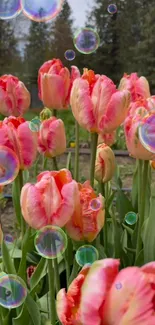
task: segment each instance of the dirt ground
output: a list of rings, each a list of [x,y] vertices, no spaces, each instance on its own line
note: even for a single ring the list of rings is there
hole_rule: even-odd
[[[1,202],[0,207],[0,217],[2,225],[3,231],[3,232],[7,234],[10,233],[14,234],[15,233],[14,226],[15,216],[12,202],[10,199],[5,202]],[[132,178],[135,166],[135,160],[129,157],[117,157],[116,159],[120,169],[121,178],[123,183],[123,187],[127,188],[131,188],[132,184]],[[79,168],[80,172],[80,180],[81,178],[83,182],[84,181],[89,178],[89,172],[90,156],[88,155],[80,155],[80,164]],[[62,155],[58,160],[58,162],[59,168],[63,168],[66,166],[67,156],[68,155]],[[10,185],[5,187],[5,193],[7,194],[11,194],[11,187]],[[34,179],[34,175],[32,171],[30,171],[30,181]],[[112,181],[113,185],[114,186],[115,186],[114,181]],[[74,167],[74,163],[73,161],[73,166],[71,167]]]

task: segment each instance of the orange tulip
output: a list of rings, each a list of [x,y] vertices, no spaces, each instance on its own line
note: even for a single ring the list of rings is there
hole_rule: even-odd
[[[68,222],[72,215],[75,207],[75,199],[78,193],[77,183],[72,179],[71,174],[67,169],[63,169],[59,171],[47,171],[42,173],[38,176],[36,184],[32,184],[28,183],[23,186],[21,193],[21,207],[23,216],[25,220],[31,227],[35,229],[39,229],[47,225],[54,225],[62,227]]]
[[[103,143],[97,146],[97,152],[95,166],[95,178],[97,181],[105,183],[111,180],[114,174],[115,170],[115,164],[116,166],[115,160],[115,156],[113,152],[110,147]]]
[[[66,149],[66,140],[65,129],[63,121],[60,119],[56,119],[55,117],[51,117],[51,118],[46,120],[42,122],[41,127],[39,133],[39,146],[38,148],[40,153],[44,154],[47,157],[55,157],[64,153]]]
[[[20,116],[24,114],[28,109],[30,105],[30,94],[26,87],[25,86],[18,78],[11,75],[3,75],[0,79],[0,113],[6,116],[14,115],[15,116]]]
[[[76,67],[72,67],[72,70],[71,75],[67,68],[63,66],[62,62],[58,59],[54,59],[44,63],[41,67],[39,71],[38,79],[39,95],[40,98],[43,102],[45,107],[47,107],[51,109],[56,109],[58,110],[63,109],[67,109],[69,104],[70,93],[72,82],[76,77],[81,75],[79,71]]]
[[[70,99],[73,114],[75,118],[82,127],[86,128],[89,132],[106,133],[110,133],[114,131],[120,124],[122,124],[127,114],[130,101],[130,94],[127,90],[123,91],[118,91],[112,80],[105,76],[95,75],[95,73],[91,70],[84,69],[84,73],[82,77],[75,80],[72,87],[71,94],[71,101]]]
[[[140,99],[148,99],[146,98],[150,97],[150,89],[149,84],[146,78],[144,77],[138,77],[137,73],[131,73],[131,75],[124,74],[124,75],[120,82],[119,89],[122,90],[129,90],[131,94],[131,101],[136,101]]]
[[[76,194],[75,201],[75,208],[70,220],[66,225],[66,229],[69,235],[73,240],[78,241],[86,240],[91,243],[97,236],[104,224],[105,213],[104,206],[104,200],[100,193],[98,198],[93,189],[90,185],[89,181],[87,181],[83,184],[78,184],[79,190]]]
[[[29,123],[22,118],[20,117],[16,118],[11,116],[9,118],[5,118],[3,122],[0,122],[0,145],[8,147],[13,150],[16,154],[19,160],[21,169],[26,169],[32,166],[36,158],[37,152],[38,140],[38,136],[36,132],[32,132],[29,127]]]

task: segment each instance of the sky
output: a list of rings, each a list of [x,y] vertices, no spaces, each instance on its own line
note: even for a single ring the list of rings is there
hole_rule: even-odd
[[[68,0],[68,2],[70,5],[72,9],[73,13],[73,17],[75,20],[75,26],[82,27],[84,25],[86,18],[86,14],[87,10],[88,10],[93,6],[94,0]]]

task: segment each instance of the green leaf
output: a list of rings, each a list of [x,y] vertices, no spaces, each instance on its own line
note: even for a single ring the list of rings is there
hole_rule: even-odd
[[[33,324],[34,325],[41,325],[41,316],[38,305],[37,304],[32,298],[31,295],[28,294],[25,302],[25,305],[28,311]]]
[[[18,316],[15,318],[13,318],[13,320],[12,325],[32,325],[32,321],[30,324],[30,316],[28,312],[25,304],[24,304],[22,309]]]
[[[21,250],[17,248],[13,249],[13,247],[10,251],[10,256],[15,259],[18,258],[20,258],[21,260],[22,254],[22,250]]]
[[[3,262],[7,273],[10,274],[16,274],[16,270],[14,266],[14,263],[10,256],[8,248],[4,240],[2,242],[2,252]]]
[[[133,177],[132,188],[131,195],[132,205],[134,209],[134,211],[138,212],[138,161],[136,161],[136,167]]]
[[[19,174],[14,181],[12,185],[12,195],[13,203],[15,210],[17,221],[19,226],[20,225],[21,227],[21,221],[22,215],[21,215],[20,198],[20,179]]]
[[[26,262],[27,252],[32,249],[33,246],[34,248],[34,235],[31,236],[31,228],[28,228],[24,236],[22,244],[22,256],[18,272],[18,275],[23,278],[23,280],[27,281],[26,280]]]
[[[128,245],[128,238],[127,231],[126,228],[123,232],[121,240],[122,248],[125,252],[126,253],[127,252],[126,249]]]
[[[144,250],[142,249],[139,254],[135,262],[135,265],[141,267],[144,263]]]
[[[31,291],[37,286],[40,281],[46,274],[47,265],[47,261],[46,259],[42,257],[35,271],[30,280],[30,285]]]
[[[124,224],[122,224],[123,228],[126,229],[130,236],[131,235],[132,237],[134,230],[133,229],[129,227]]]
[[[136,248],[137,241],[138,231],[138,220],[137,222],[134,229],[133,234],[131,239],[133,247]]]
[[[104,247],[100,244],[98,247],[99,259],[103,259],[107,258],[107,257],[104,251]]]
[[[23,171],[23,178],[24,184],[28,182],[29,178],[29,171],[27,169]]]
[[[116,196],[116,208],[119,216],[119,220],[122,222],[124,219],[126,214],[130,211],[134,211],[134,209],[133,209],[131,201],[129,200],[125,194],[125,193],[120,190],[118,190]]]
[[[144,247],[144,263],[147,263],[155,260],[155,185],[153,184],[151,188],[152,189],[151,194],[151,200],[149,217],[148,222],[147,222],[144,234],[144,239],[143,237],[144,243],[143,241]]]

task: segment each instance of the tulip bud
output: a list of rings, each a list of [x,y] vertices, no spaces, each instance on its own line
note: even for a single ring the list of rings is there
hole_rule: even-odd
[[[41,112],[40,115],[40,120],[43,121],[49,119],[52,115],[52,114],[51,110],[45,107]]]
[[[155,161],[150,160],[152,161],[150,161],[150,166],[151,166],[154,171],[155,169]]]
[[[28,267],[27,270],[27,280],[29,287],[30,285],[30,280],[32,276],[36,269],[36,267],[32,265]]]
[[[97,181],[105,183],[112,179],[115,169],[115,157],[113,152],[111,148],[106,145],[107,144],[101,143],[103,144],[98,145],[97,149],[97,153],[95,167],[95,178]]]

